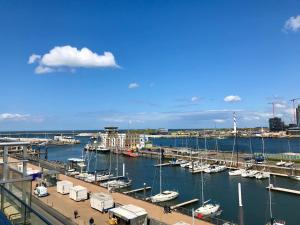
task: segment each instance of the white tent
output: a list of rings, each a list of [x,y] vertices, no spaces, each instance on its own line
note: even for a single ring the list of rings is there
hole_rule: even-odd
[[[69,198],[70,198],[76,201],[86,200],[87,198],[87,189],[85,187],[79,186],[75,186],[70,188]]]
[[[102,212],[105,211],[114,207],[114,202],[112,196],[104,193],[93,193],[91,196],[90,201],[91,207],[98,210]]]
[[[146,225],[147,223],[147,213],[144,209],[134,205],[128,204],[130,205],[126,205],[115,208],[109,210],[110,215],[114,217],[117,217],[119,221],[123,221],[129,224],[130,225]]]
[[[71,186],[72,187],[73,187],[73,183],[69,181],[65,180],[63,181],[58,181],[57,184],[57,192],[63,194],[69,194]]]

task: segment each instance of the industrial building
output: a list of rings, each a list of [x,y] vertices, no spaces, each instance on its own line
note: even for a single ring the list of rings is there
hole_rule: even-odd
[[[269,128],[270,132],[276,132],[283,131],[285,129],[285,125],[281,118],[277,117],[272,117],[274,118],[270,118],[269,121]]]

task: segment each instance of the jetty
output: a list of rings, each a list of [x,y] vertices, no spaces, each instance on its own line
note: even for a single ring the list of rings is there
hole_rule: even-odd
[[[180,207],[188,205],[199,201],[199,199],[195,198],[197,199],[194,199],[180,203],[175,205],[169,207],[172,209],[172,210],[177,208]]]
[[[276,187],[272,184],[269,185],[271,186],[267,186],[266,189],[269,189],[275,191],[287,193],[292,194],[300,195],[300,191],[299,190],[295,190],[286,188]]]
[[[154,165],[155,167],[164,166],[168,166],[172,164],[170,163],[161,163],[163,164],[158,164]]]
[[[146,190],[144,191],[149,190],[152,188],[149,186],[146,187],[140,188],[128,191],[122,192],[125,194],[129,194],[138,192]]]

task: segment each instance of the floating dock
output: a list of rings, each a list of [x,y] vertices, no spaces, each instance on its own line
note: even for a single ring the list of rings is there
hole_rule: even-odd
[[[300,195],[300,191],[298,190],[289,189],[285,188],[278,187],[274,187],[273,184],[270,184],[270,186],[267,186],[266,189],[274,190],[275,191],[287,193],[292,194]]]
[[[186,206],[186,205],[194,203],[199,201],[199,199],[193,199],[182,203],[180,203],[176,205],[170,206],[170,207],[172,210],[178,208],[179,207]]]
[[[172,164],[170,163],[161,163],[163,164],[158,164],[154,165],[155,167],[164,166],[168,166]]]
[[[132,190],[123,192],[125,194],[135,193],[138,192],[151,189],[151,187],[149,186],[147,187],[145,187]]]

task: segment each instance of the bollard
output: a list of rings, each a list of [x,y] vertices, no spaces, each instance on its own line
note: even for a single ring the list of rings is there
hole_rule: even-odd
[[[239,206],[242,207],[243,205],[242,204],[242,200],[241,187],[241,183],[238,183],[238,192],[239,202]]]

